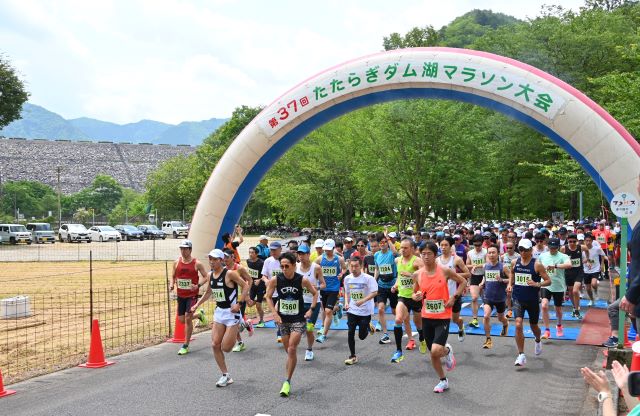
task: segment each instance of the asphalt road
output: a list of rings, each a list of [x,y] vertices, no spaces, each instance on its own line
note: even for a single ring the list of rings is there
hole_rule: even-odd
[[[247,338],[248,349],[241,353],[228,353],[227,362],[235,383],[225,388],[216,388],[215,383],[220,375],[212,356],[209,331],[198,335],[191,345],[191,353],[183,357],[176,356],[179,344],[163,344],[113,358],[115,365],[95,370],[73,368],[10,386],[19,393],[0,400],[0,415],[111,415],[118,414],[141,415],[226,415],[384,415],[407,414],[462,415],[514,415],[537,414],[570,415],[596,414],[596,404],[578,371],[581,366],[594,366],[598,348],[576,345],[571,341],[545,341],[543,355],[534,357],[532,340],[526,340],[527,366],[519,369],[513,366],[517,351],[513,338],[494,338],[494,348],[486,351],[481,348],[483,337],[468,335],[464,343],[459,343],[454,335],[450,337],[458,362],[457,368],[449,374],[450,391],[438,395],[431,391],[438,380],[427,357],[416,350],[407,352],[405,360],[398,364],[390,363],[394,345],[379,345],[377,334],[362,341],[355,339],[359,363],[349,367],[342,363],[348,355],[346,331],[332,331],[327,342],[314,348],[316,359],[312,362],[303,362],[305,340],[299,348],[299,361],[292,383],[291,398],[282,398],[278,395],[284,376],[285,355],[281,346],[276,343],[274,329],[258,329],[252,338]]]

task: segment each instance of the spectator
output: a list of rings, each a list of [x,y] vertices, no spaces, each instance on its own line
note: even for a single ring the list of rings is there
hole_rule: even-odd
[[[221,236],[224,243],[224,248],[234,251],[234,261],[239,264],[241,260],[237,248],[244,240],[242,233],[242,228],[238,225],[236,225],[233,235],[228,234],[230,233],[225,233]]]
[[[257,245],[256,246],[258,257],[259,258],[264,261],[265,260],[270,256],[269,250],[268,237],[265,235],[261,235],[259,238],[259,244]]]
[[[631,239],[629,243],[628,248],[631,254],[631,262],[629,270],[629,288],[625,296],[620,303],[620,308],[636,318],[636,327],[638,328],[640,313],[640,229],[640,220],[635,226],[632,233]],[[637,186],[637,191],[640,195],[640,176],[639,174]]]

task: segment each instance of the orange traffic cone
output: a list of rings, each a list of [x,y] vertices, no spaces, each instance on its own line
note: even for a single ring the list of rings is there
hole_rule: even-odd
[[[632,356],[632,360],[630,370],[631,372],[636,371],[640,371],[640,341],[637,341],[633,343],[632,348],[633,353]]]
[[[182,343],[182,344],[186,343],[185,324],[181,322],[178,316],[176,314],[175,329],[173,338],[172,338],[166,341],[172,343]]]
[[[4,387],[2,375],[1,370],[0,371],[0,398],[11,395],[16,393],[16,391],[12,390],[5,390]]]
[[[629,327],[629,323],[625,323],[624,328],[624,342],[623,344],[624,348],[629,348],[633,345],[632,344],[631,340],[629,340],[629,332],[630,328]]]
[[[99,325],[98,319],[94,319],[92,324],[92,328],[91,341],[88,362],[84,364],[79,365],[80,367],[91,368],[101,368],[110,365],[114,364],[114,362],[110,362],[105,360]]]

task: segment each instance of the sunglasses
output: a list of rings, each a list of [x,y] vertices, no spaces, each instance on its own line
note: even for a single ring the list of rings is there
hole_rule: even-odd
[[[292,267],[292,265],[286,264],[281,264],[281,269],[288,269]]]
[[[358,244],[357,247],[365,247],[365,245],[363,244]]]
[[[569,243],[577,243],[577,240],[568,240]]]

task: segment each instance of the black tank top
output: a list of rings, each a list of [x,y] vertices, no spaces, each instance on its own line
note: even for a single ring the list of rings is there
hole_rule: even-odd
[[[246,261],[248,268],[248,272],[252,280],[257,280],[261,278],[261,273],[264,263],[265,262],[261,259],[257,259],[256,261],[246,260]]]
[[[565,274],[571,277],[574,277],[581,274],[583,270],[582,255],[582,250],[580,244],[575,251],[570,250],[568,244],[565,248],[565,253],[570,257],[572,265],[571,269],[565,269]]]
[[[364,268],[364,272],[372,276],[374,276],[375,270],[375,263],[374,256],[372,255],[366,255],[363,260]]]
[[[278,294],[278,312],[283,321],[288,323],[304,321],[303,298],[302,282],[303,276],[295,272],[293,279],[290,280],[285,277],[283,273],[279,273],[277,276],[277,285],[276,289]]]
[[[229,287],[225,284],[225,280],[227,269],[223,267],[223,271],[216,279],[212,270],[210,273],[210,284],[213,298],[216,302],[216,307],[227,309],[236,304],[237,296],[237,284],[233,283],[233,287]]]

